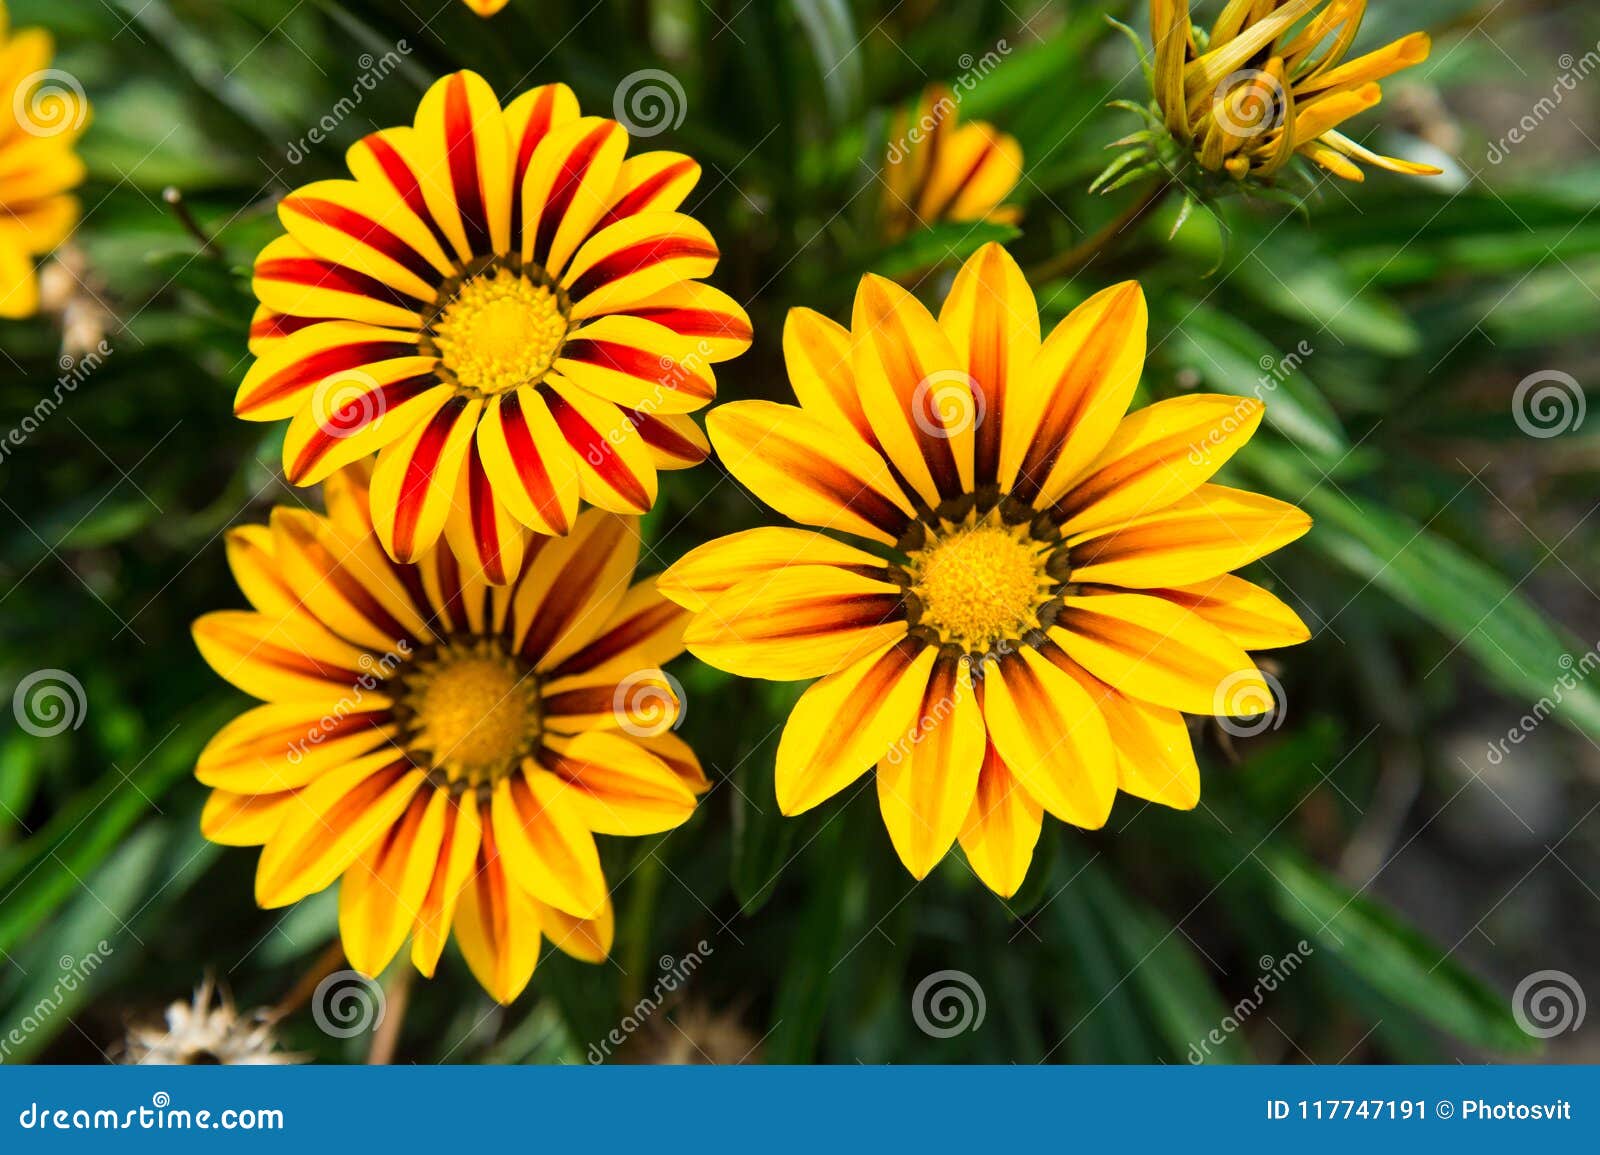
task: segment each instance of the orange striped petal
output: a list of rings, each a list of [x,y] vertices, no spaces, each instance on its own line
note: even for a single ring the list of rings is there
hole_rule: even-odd
[[[509,1004],[526,988],[538,961],[541,941],[540,905],[512,878],[511,866],[497,845],[497,836],[488,823],[483,825],[480,855],[474,873],[461,890],[454,921],[454,931],[463,954],[475,978],[498,1003]]]
[[[1027,388],[1014,391],[1014,401],[1003,410],[999,484],[1023,500],[1033,502],[1042,494],[1060,492],[1105,446],[1127,411],[1138,383],[1145,352],[1147,308],[1139,283],[1130,281],[1102,290],[1077,307],[1051,331],[1026,371]]]
[[[1073,567],[1071,581],[1135,588],[1186,584],[1218,576],[1272,552],[1303,535],[1311,526],[1311,518],[1294,506],[1267,496],[1207,483],[1163,510],[1071,539],[1068,544]]]
[[[839,436],[838,428],[801,409],[766,401],[743,401],[719,406],[707,416],[707,431],[725,467],[770,507],[802,523],[848,532],[889,544],[894,544],[909,525],[914,509],[894,479],[885,460],[864,444]]]
[[[560,778],[544,770],[528,768],[521,774],[502,779],[495,787],[492,805],[493,832],[508,871],[519,887],[541,900],[578,917],[594,917],[606,901],[608,891],[594,840],[579,808]]]
[[[287,809],[282,823],[263,849],[256,875],[256,900],[265,910],[285,906],[326,888],[369,846],[379,839],[404,812],[412,797],[424,783],[426,775],[392,750],[383,750],[331,771],[296,793],[296,803]]]
[[[983,706],[990,740],[1014,777],[1044,809],[1063,821],[1088,829],[1099,829],[1108,818],[1116,792],[1115,755],[1105,721],[1093,699],[1071,677],[1028,646],[987,666],[983,683]]]
[[[442,532],[456,493],[457,481],[474,434],[483,403],[478,400],[452,396],[429,419],[419,422],[398,440],[386,446],[380,454],[372,475],[371,502],[375,530],[387,553],[400,563],[411,563],[433,546]]]
[[[940,310],[939,326],[950,338],[960,364],[970,379],[976,400],[975,443],[975,483],[980,486],[996,483],[999,474],[1001,442],[1008,392],[1027,388],[1030,369],[1041,345],[1040,326],[1035,298],[1015,260],[998,243],[985,244],[962,265]]]
[[[832,566],[864,577],[885,576],[885,563],[879,557],[814,531],[787,527],[759,527],[719,538],[692,549],[664,572],[657,581],[662,594],[694,612],[704,610],[717,596],[749,579],[769,575],[793,566]]]
[[[341,880],[339,900],[339,927],[345,954],[354,970],[376,978],[399,950],[419,915],[435,871],[444,833],[448,794],[438,790],[421,790],[413,796],[401,818],[351,865]]]
[[[476,256],[510,251],[511,173],[508,136],[500,105],[488,83],[474,72],[460,71],[437,80],[423,96],[415,116],[416,174],[427,208],[462,264]]]
[[[896,740],[911,732],[917,718],[937,651],[905,638],[865,656],[856,663],[815,683],[800,697],[784,727],[776,757],[775,786],[780,811],[791,816],[808,810],[842,791],[882,758]]]
[[[977,402],[953,346],[927,309],[902,286],[870,273],[861,282],[855,300],[851,329],[853,344],[852,365],[862,408],[884,453],[928,507],[971,490]]]
[[[706,663],[741,676],[786,681],[829,675],[907,634],[901,587],[830,566],[794,566],[750,577],[715,598],[687,627],[683,638],[688,649]]]
[[[649,450],[638,430],[619,407],[552,374],[540,391],[561,434],[572,451],[581,497],[599,508],[622,514],[645,513],[653,506],[658,490],[658,478]]]
[[[1256,398],[1201,394],[1159,401],[1124,418],[1107,444],[1055,507],[1065,535],[1073,537],[1151,513],[1185,498],[1206,481],[1250,439],[1262,419],[1264,407]]]
[[[878,764],[876,780],[880,809],[896,850],[909,872],[920,881],[945,856],[961,829],[973,803],[986,744],[985,727],[966,657],[938,657],[923,693],[920,711],[912,729],[900,737]]]
[[[1225,693],[1229,687],[1242,686],[1260,693],[1262,701],[1270,701],[1270,692],[1246,653],[1208,622],[1165,599],[1138,594],[1113,593],[1064,598],[1064,609],[1048,634],[1066,653],[1096,676],[1126,694],[1182,712],[1207,715],[1226,712],[1221,697],[1235,698],[1239,692]]]
[[[694,812],[695,793],[668,764],[630,738],[617,733],[589,732],[569,738],[550,736],[540,756],[541,763],[566,785],[565,799],[590,829],[599,834],[637,836],[660,833],[681,825]]]
[[[706,228],[692,218],[678,213],[648,212],[624,218],[599,230],[582,245],[560,280],[573,302],[572,317],[576,322],[625,309],[680,281],[706,278],[714,269],[720,253]]]
[[[596,117],[584,117],[551,130],[536,146],[520,188],[524,226],[520,240],[522,258],[559,276],[576,250],[595,230],[612,201],[627,146],[627,133],[617,121]]]
[[[1268,591],[1248,581],[1230,574],[1184,586],[1146,590],[1187,609],[1218,629],[1237,645],[1246,650],[1273,649],[1308,641],[1312,633],[1292,608]]]
[[[959,837],[969,863],[985,885],[1003,898],[1013,897],[1024,881],[1042,826],[1042,808],[1009,772],[991,741],[986,747],[974,798]]]
[[[637,520],[593,510],[580,515],[569,537],[546,540],[523,572],[512,596],[511,638],[524,659],[542,672],[554,669],[597,636],[607,626],[629,590],[641,546]]]

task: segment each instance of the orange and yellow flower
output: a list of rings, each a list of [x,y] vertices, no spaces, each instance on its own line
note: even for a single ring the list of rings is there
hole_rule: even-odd
[[[468,7],[474,11],[478,16],[488,17],[497,13],[505,7],[509,0],[464,0]]]
[[[223,728],[204,749],[195,774],[213,790],[202,816],[203,833],[219,844],[262,847],[255,896],[263,908],[285,907],[342,879],[338,914],[345,952],[357,970],[376,976],[411,936],[411,963],[431,977],[452,927],[472,972],[495,999],[509,1003],[526,987],[545,938],[575,957],[597,962],[610,951],[614,914],[594,835],[640,835],[670,830],[688,818],[707,783],[692,750],[671,731],[681,705],[660,665],[681,651],[684,613],[657,592],[654,580],[631,581],[640,547],[636,519],[596,510],[578,516],[567,538],[536,538],[509,585],[492,586],[446,541],[411,565],[392,562],[376,538],[367,466],[362,462],[327,479],[328,516],[279,507],[268,525],[238,528],[228,534],[229,563],[253,610],[208,613],[193,628],[201,654],[221,676],[262,702]]]
[[[959,122],[957,97],[943,85],[932,85],[922,93],[914,109],[897,111],[892,119],[884,175],[885,193],[883,202],[885,226],[889,238],[898,238],[916,229],[944,221],[965,222],[986,220],[1009,224],[1020,217],[1020,208],[1004,203],[1021,179],[1023,157],[1018,141],[983,121]]]
[[[661,592],[695,612],[684,640],[702,661],[743,676],[781,680],[820,678],[800,696],[776,750],[776,795],[784,814],[801,813],[845,789],[875,764],[879,808],[902,861],[923,878],[958,838],[978,876],[1003,896],[1021,886],[1046,811],[1069,824],[1095,829],[1106,822],[1118,789],[1170,807],[1194,807],[1201,784],[1183,715],[1261,714],[1272,692],[1246,651],[1303,642],[1309,633],[1293,611],[1268,591],[1229,573],[1307,532],[1310,520],[1295,506],[1209,480],[1255,431],[1264,412],[1258,399],[1200,394],[1157,402],[1125,416],[1142,372],[1147,319],[1140,286],[1124,282],[1092,296],[1042,339],[1034,298],[1019,269],[1003,248],[989,244],[966,262],[936,318],[908,291],[876,275],[861,281],[849,330],[808,309],[790,313],[783,342],[798,406],[755,400],[722,405],[707,418],[711,441],[731,474],[775,510],[812,529],[762,527],[695,548],[660,577]]]
[[[690,157],[661,150],[625,157],[629,135],[614,119],[581,116],[572,91],[560,84],[539,87],[502,108],[486,81],[468,71],[438,81],[422,99],[413,126],[373,132],[346,154],[353,179],[309,183],[285,197],[278,211],[288,234],[266,246],[255,263],[254,289],[262,304],[252,327],[251,350],[257,357],[238,393],[235,412],[249,420],[291,419],[282,455],[286,474],[297,485],[312,485],[348,463],[377,454],[372,486],[374,524],[385,549],[396,561],[416,562],[450,525],[457,543],[471,546],[489,582],[504,583],[518,573],[529,534],[571,533],[581,500],[617,513],[644,513],[655,503],[658,469],[683,468],[703,460],[709,448],[690,415],[715,396],[712,364],[740,354],[750,343],[749,319],[731,297],[698,281],[716,268],[719,251],[705,227],[677,210],[698,179],[700,168]]]
[[[73,76],[51,66],[54,44],[48,32],[34,27],[11,32],[7,7],[0,1],[0,318],[20,318],[33,315],[40,305],[36,260],[67,239],[78,221],[79,203],[70,193],[84,180],[85,167],[73,147],[89,122],[90,106]]]
[[[1348,181],[1364,179],[1357,161],[1407,175],[1437,175],[1439,168],[1377,155],[1337,130],[1338,126],[1381,102],[1380,79],[1427,59],[1431,38],[1418,31],[1358,58],[1343,60],[1359,30],[1367,0],[1229,0],[1207,34],[1191,26],[1189,0],[1151,0],[1155,101],[1166,128],[1205,170],[1241,181],[1248,177],[1269,180],[1299,154]]]

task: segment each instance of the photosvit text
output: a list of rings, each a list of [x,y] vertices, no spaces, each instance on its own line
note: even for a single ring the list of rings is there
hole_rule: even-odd
[[[1564,1099],[1543,1103],[1531,1103],[1514,1101],[1490,1102],[1482,1099],[1442,1100],[1432,1103],[1425,1100],[1355,1099],[1320,1099],[1292,1101],[1270,1098],[1266,1103],[1266,1117],[1271,1121],[1418,1120],[1428,1119],[1476,1121],[1571,1121],[1572,1115],[1571,1102]]]

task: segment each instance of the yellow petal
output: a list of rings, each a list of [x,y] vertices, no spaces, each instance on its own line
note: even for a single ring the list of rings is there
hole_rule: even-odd
[[[1302,536],[1311,526],[1311,518],[1292,505],[1263,495],[1206,483],[1187,496],[1157,512],[1068,540],[1073,567],[1071,581],[1133,588],[1181,585],[1217,576],[1251,562]]]
[[[1065,536],[1072,537],[1151,513],[1190,495],[1250,439],[1261,420],[1265,407],[1256,399],[1223,395],[1195,395],[1159,401],[1124,418],[1104,448],[1056,506]]]
[[[892,643],[814,684],[799,698],[785,726],[776,756],[775,785],[780,809],[788,816],[813,808],[849,785],[885,755],[895,741],[912,733],[936,652],[908,640]]]
[[[1042,827],[1042,808],[1010,773],[993,745],[989,743],[986,748],[975,796],[960,834],[960,842],[970,864],[984,884],[1003,898],[1014,896],[1024,880]]]
[[[828,675],[907,633],[901,587],[829,566],[794,566],[749,578],[714,599],[686,628],[684,638],[687,648],[704,662],[742,676],[785,681]]]
[[[1048,634],[1066,653],[1100,679],[1132,696],[1190,714],[1226,714],[1218,692],[1240,684],[1271,698],[1255,666],[1241,648],[1200,617],[1162,598],[1121,593],[1065,598],[1063,611]]]
[[[881,812],[895,848],[906,867],[920,881],[948,852],[971,808],[986,744],[984,724],[966,656],[938,658],[924,691],[919,715],[913,730],[900,738],[877,765],[877,789]]]
[[[1087,829],[1097,829],[1107,821],[1116,791],[1114,752],[1105,722],[1095,703],[1076,681],[1028,646],[990,663],[984,675],[984,713],[990,740],[1010,771],[1036,801],[1061,820]]]
[[[748,579],[774,573],[792,566],[832,566],[869,577],[884,570],[884,562],[876,556],[813,531],[783,527],[760,527],[718,538],[692,549],[664,572],[657,581],[661,593],[694,612],[703,610],[719,595]]]

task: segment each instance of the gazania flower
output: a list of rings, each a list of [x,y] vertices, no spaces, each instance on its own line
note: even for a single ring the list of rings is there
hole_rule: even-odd
[[[728,296],[697,281],[715,268],[719,252],[704,227],[675,211],[698,179],[699,165],[680,153],[650,152],[626,158],[627,132],[614,120],[583,116],[565,85],[539,87],[502,108],[484,79],[464,71],[436,82],[420,103],[414,126],[377,131],[352,147],[346,158],[354,179],[315,182],[285,197],[279,214],[289,234],[269,244],[256,259],[254,288],[262,303],[252,328],[253,364],[236,398],[236,413],[249,420],[290,419],[282,460],[291,481],[307,486],[376,451],[372,516],[384,548],[396,561],[416,561],[451,523],[457,542],[471,545],[489,582],[504,583],[518,572],[528,530],[557,536],[571,532],[581,499],[611,512],[640,513],[654,505],[658,471],[702,461],[708,447],[689,414],[714,396],[712,364],[742,352],[751,340],[748,319]]]
[[[789,314],[784,350],[799,406],[752,400],[720,406],[707,419],[712,443],[729,471],[772,508],[813,529],[764,527],[697,547],[662,575],[661,591],[697,613],[684,634],[689,649],[707,663],[746,677],[818,680],[797,701],[776,753],[776,797],[786,815],[805,811],[844,789],[874,765],[881,812],[902,862],[920,879],[958,838],[978,876],[1003,896],[1021,885],[1045,812],[1090,829],[1106,823],[1117,789],[1178,809],[1196,805],[1200,782],[1183,715],[1262,714],[1272,693],[1245,650],[1295,644],[1309,635],[1292,610],[1267,591],[1228,572],[1304,534],[1310,520],[1294,506],[1208,480],[1252,435],[1263,413],[1257,399],[1201,394],[1158,402],[1124,417],[1140,376],[1146,333],[1146,303],[1132,281],[1096,293],[1041,340],[1034,298],[1012,258],[991,244],[966,261],[936,319],[903,288],[873,275],[861,281],[849,331],[807,309]]]
[[[506,6],[509,0],[464,0],[468,7],[481,17],[488,17],[494,15]]]
[[[891,123],[884,178],[885,185],[884,208],[886,230],[892,239],[936,222],[988,220],[1009,223],[1020,216],[1018,207],[1003,204],[1021,178],[1022,152],[1015,139],[980,120],[959,124],[959,99],[947,88],[934,84],[925,90],[914,109],[896,111]]]
[[[687,818],[706,782],[691,750],[670,731],[680,706],[659,666],[681,650],[682,611],[657,594],[652,579],[629,585],[640,546],[635,519],[595,510],[578,516],[567,538],[536,538],[510,585],[490,587],[445,541],[415,564],[393,564],[377,543],[365,467],[357,466],[328,479],[328,517],[279,507],[270,524],[233,530],[228,541],[230,564],[254,610],[209,613],[193,627],[201,654],[222,677],[263,702],[222,729],[203,751],[195,774],[214,789],[201,819],[205,836],[226,845],[262,845],[255,896],[264,908],[284,907],[341,879],[340,926],[346,956],[361,973],[377,975],[410,935],[412,963],[431,977],[451,927],[481,985],[502,1003],[514,1000],[534,972],[542,935],[573,956],[597,962],[610,950],[614,917],[593,834],[638,835],[672,829]]]
[[[40,302],[35,258],[51,251],[71,233],[78,219],[79,203],[69,192],[83,181],[86,167],[74,151],[74,144],[89,122],[90,108],[81,88],[73,77],[51,66],[53,40],[45,30],[32,28],[10,32],[8,8],[0,1],[0,317],[19,318],[34,315]]]
[[[1440,169],[1375,154],[1338,130],[1338,126],[1381,101],[1380,79],[1427,59],[1431,41],[1425,32],[1413,33],[1356,59],[1344,60],[1364,17],[1365,0],[1228,0],[1208,33],[1191,26],[1189,0],[1151,0],[1151,24],[1155,53],[1153,77],[1156,113],[1174,142],[1206,171],[1240,182],[1249,177],[1267,183],[1298,155],[1347,180],[1362,181],[1361,162],[1406,175],[1438,174]]]
[[[120,1060],[127,1065],[282,1065],[302,1062],[302,1056],[279,1050],[273,1022],[267,1011],[241,1015],[227,992],[216,993],[214,981],[208,976],[196,990],[192,1002],[175,1001],[166,1009],[163,1024],[130,1026],[122,1045]]]

